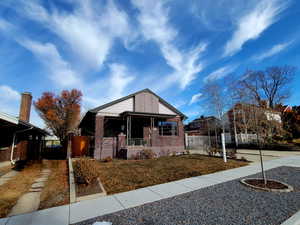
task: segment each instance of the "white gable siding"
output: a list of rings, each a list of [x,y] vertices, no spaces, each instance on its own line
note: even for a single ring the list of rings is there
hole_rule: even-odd
[[[133,98],[130,98],[123,101],[107,107],[98,111],[97,115],[110,116],[119,116],[119,114],[125,111],[133,111]]]
[[[159,107],[159,113],[161,114],[165,114],[176,115],[176,113],[164,105],[160,102],[159,103],[158,109]]]
[[[276,121],[280,123],[282,122],[281,117],[279,113],[267,112],[265,112],[265,114],[267,118],[267,120],[271,121],[270,120]]]

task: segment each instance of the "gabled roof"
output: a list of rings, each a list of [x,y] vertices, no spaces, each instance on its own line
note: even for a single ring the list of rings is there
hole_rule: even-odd
[[[97,113],[98,111],[108,107],[115,104],[123,101],[135,96],[136,95],[143,92],[148,92],[152,94],[158,98],[160,102],[185,119],[188,117],[186,116],[181,112],[174,107],[159,96],[149,89],[147,88],[145,89],[144,89],[126,96],[108,103],[95,108],[88,111],[89,112],[93,113]]]
[[[36,131],[44,135],[48,135],[49,133],[46,131],[28,122],[21,120],[20,120],[16,117],[10,115],[2,112],[0,112],[0,120],[3,120],[1,121],[6,122],[6,127],[7,125],[16,127],[17,131],[19,128],[19,130],[24,129],[31,128]]]

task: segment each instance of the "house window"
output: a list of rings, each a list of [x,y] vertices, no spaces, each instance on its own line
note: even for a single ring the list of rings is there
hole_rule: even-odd
[[[159,131],[159,135],[164,136],[177,136],[178,134],[178,127],[177,122],[169,121],[171,122],[167,121],[161,121],[158,123]]]

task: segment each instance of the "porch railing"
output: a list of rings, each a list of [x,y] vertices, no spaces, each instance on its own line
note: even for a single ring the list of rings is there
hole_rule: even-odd
[[[129,140],[128,138],[128,143],[126,143],[130,146],[147,146],[148,144],[147,140],[146,140],[142,138],[130,138]]]

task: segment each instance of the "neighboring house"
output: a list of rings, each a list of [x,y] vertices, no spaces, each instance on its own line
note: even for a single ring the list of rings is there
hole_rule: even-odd
[[[41,155],[41,151],[43,146],[43,142],[44,136],[48,134],[47,132],[29,123],[30,112],[31,106],[32,97],[30,93],[27,92],[22,94],[19,118],[0,112],[0,161],[7,161],[11,160],[13,164],[16,160],[39,159]],[[11,147],[14,146],[14,148]]]
[[[185,115],[150,90],[145,89],[88,111],[80,122],[81,135],[90,136],[94,137],[93,157],[97,159],[102,159],[108,157],[115,157],[120,153],[121,149],[126,158],[131,158],[143,149],[150,149],[160,156],[173,153],[184,152],[184,135],[183,120],[187,118]]]
[[[226,118],[232,138],[233,140],[236,134],[243,136],[242,140],[240,142],[245,143],[243,142],[253,141],[257,139],[256,134],[257,129],[256,124],[262,121],[272,122],[272,126],[277,127],[281,127],[282,120],[281,119],[281,112],[268,108],[255,106],[250,104],[237,104],[228,111],[226,115]]]
[[[213,116],[210,116],[206,117],[202,116],[200,117],[195,119],[186,125],[185,126],[185,133],[190,136],[194,136],[209,135],[209,133],[213,133],[220,128],[221,124],[220,125],[220,120]]]

